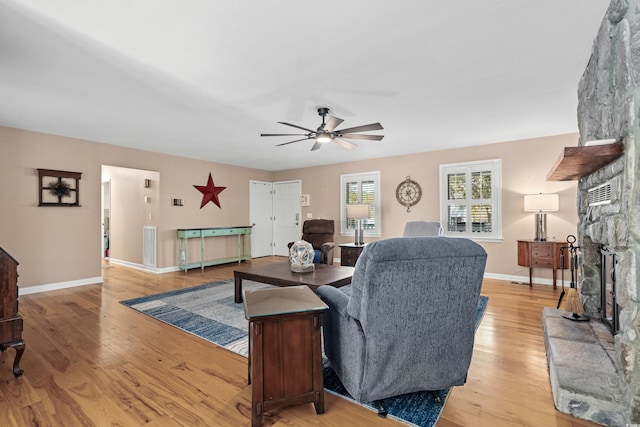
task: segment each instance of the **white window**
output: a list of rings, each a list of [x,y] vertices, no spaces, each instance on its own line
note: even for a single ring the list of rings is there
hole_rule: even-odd
[[[477,240],[502,240],[501,213],[501,159],[440,165],[440,219],[444,231],[443,235],[453,237],[465,237]]]
[[[340,206],[341,212],[341,235],[354,235],[357,225],[357,220],[349,218],[347,218],[347,204],[370,204],[370,214],[369,218],[363,219],[362,224],[365,236],[376,237],[381,237],[380,184],[380,172],[377,171],[361,173],[341,175],[341,202]]]

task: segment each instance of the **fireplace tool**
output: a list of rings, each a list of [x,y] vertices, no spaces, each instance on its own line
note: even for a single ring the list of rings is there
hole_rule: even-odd
[[[571,277],[570,288],[567,294],[567,300],[564,317],[571,320],[578,321],[588,320],[588,318],[583,315],[584,310],[580,299],[577,287],[578,252],[579,246],[573,245],[576,241],[576,237],[570,234],[566,239],[570,246],[561,248],[562,287],[562,290],[558,306],[559,307],[564,295],[564,253],[563,249],[568,249],[569,253],[570,267]]]
[[[560,265],[562,277],[561,284],[562,288],[560,296],[556,308],[559,309],[561,305],[563,299],[565,295],[564,278],[565,261],[565,257],[564,252],[568,247],[563,246],[561,247],[560,248]]]

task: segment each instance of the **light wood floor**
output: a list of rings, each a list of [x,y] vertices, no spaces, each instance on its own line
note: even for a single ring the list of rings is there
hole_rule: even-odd
[[[0,355],[0,426],[189,426],[249,426],[250,388],[246,382],[247,364],[246,359],[118,304],[121,300],[233,277],[234,264],[183,273],[151,274],[119,266],[111,266],[103,270],[104,284],[22,296],[19,308],[25,319],[24,337],[27,343],[21,366],[26,372],[20,379],[14,379],[11,368],[14,354],[12,348]],[[438,426],[591,426],[595,425],[556,411],[551,396],[541,324],[541,311],[544,306],[555,306],[560,292],[549,286],[535,285],[531,287],[486,279],[482,293],[490,298],[487,312],[477,332],[474,352],[467,385],[453,388]],[[317,416],[311,403],[282,408],[265,416],[264,426],[402,426],[398,422],[377,417],[374,413],[334,395],[326,394],[326,414]],[[254,265],[283,259],[268,257],[251,261]]]

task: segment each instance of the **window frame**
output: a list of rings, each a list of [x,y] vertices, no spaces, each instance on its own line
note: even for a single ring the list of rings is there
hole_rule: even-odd
[[[382,233],[381,220],[381,204],[380,181],[380,171],[369,171],[360,173],[342,174],[340,177],[340,232],[342,236],[352,236],[355,232],[355,222],[351,228],[347,220],[346,211],[347,200],[346,187],[348,182],[357,182],[360,189],[363,181],[374,181],[374,202],[373,206],[374,214],[374,229],[363,227],[364,237],[381,237]],[[358,204],[361,200],[361,195],[358,193]]]
[[[488,160],[443,164],[439,165],[440,193],[440,219],[443,229],[443,235],[450,237],[462,237],[471,239],[477,241],[503,241],[502,226],[501,191],[502,187],[501,182],[501,159],[490,159]],[[447,214],[450,203],[448,199],[448,182],[447,175],[454,173],[464,173],[466,178],[466,189],[464,201],[467,213],[471,211],[471,207],[473,200],[477,204],[477,199],[471,199],[471,175],[475,172],[484,172],[488,170],[491,174],[491,199],[481,199],[482,200],[490,201],[492,207],[491,214],[491,232],[473,232],[473,226],[468,227],[468,220],[465,224],[466,231],[462,232],[453,232],[448,230]]]

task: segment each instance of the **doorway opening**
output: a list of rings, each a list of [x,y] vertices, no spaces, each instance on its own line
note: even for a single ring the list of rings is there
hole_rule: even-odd
[[[150,227],[157,227],[159,221],[160,201],[160,172],[106,165],[102,165],[102,181],[101,231],[102,247],[101,258],[112,263],[117,263],[147,270],[155,270],[156,265],[149,265],[147,260],[153,259],[155,264],[155,257],[149,258],[149,248],[144,248],[145,242],[151,241],[157,246],[156,240],[144,239],[144,231]],[[151,253],[155,253],[156,249],[154,246]]]

